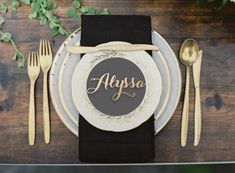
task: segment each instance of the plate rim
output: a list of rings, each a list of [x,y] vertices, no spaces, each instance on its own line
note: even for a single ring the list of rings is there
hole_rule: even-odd
[[[57,55],[62,51],[66,44],[67,43],[72,39],[75,34],[81,30],[81,27],[79,28],[72,33],[69,37],[67,37],[58,50],[55,55],[53,61],[49,74],[49,87],[50,95],[52,102],[53,105],[56,111],[56,112],[58,115],[63,124],[74,134],[78,137],[78,133],[73,129],[65,119],[61,112],[59,110],[58,105],[55,98],[54,90],[52,86],[54,85],[53,79],[51,79],[55,77],[53,75],[54,71],[55,67],[56,67],[54,61],[56,57],[56,61],[58,61],[59,56]]]
[[[176,56],[176,55],[170,46],[164,38],[153,28],[153,30],[152,31],[160,37],[165,44],[166,44],[170,51],[173,55],[176,62],[177,62],[176,64],[178,65],[177,70],[179,74],[179,90],[176,103],[173,109],[172,108],[172,112],[171,114],[163,124],[155,131],[155,135],[161,131],[163,127],[165,127],[168,122],[169,122],[173,115],[176,110],[176,109],[178,106],[182,90],[182,75],[181,70],[179,64],[179,60]],[[156,118],[154,122],[157,121]]]
[[[72,122],[76,124],[77,127],[79,125],[75,118],[69,110],[69,109],[66,104],[64,99],[64,95],[62,89],[63,91],[62,86],[62,79],[65,66],[66,65],[65,61],[65,59],[67,63],[67,59],[68,60],[70,54],[71,53],[67,52],[64,59],[63,60],[60,68],[58,78],[59,76],[58,85],[58,89],[59,97],[61,101],[62,106],[65,112],[72,121]]]
[[[162,114],[166,107],[170,97],[171,85],[171,78],[169,67],[160,50],[156,52],[158,53],[160,57],[162,62],[163,62],[165,69],[167,69],[167,75],[166,73],[167,77],[167,96],[162,107],[156,115],[154,111],[154,124],[156,119],[156,122],[158,118],[162,116],[159,114]],[[154,130],[155,132],[155,129]]]

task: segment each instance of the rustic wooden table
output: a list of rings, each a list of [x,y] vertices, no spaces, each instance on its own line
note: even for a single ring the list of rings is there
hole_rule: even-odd
[[[156,158],[151,162],[160,163],[166,163],[228,161],[235,161],[235,64],[235,4],[231,4],[227,6],[222,10],[217,10],[207,7],[198,7],[194,2],[179,0],[118,0],[83,0],[84,4],[101,8],[108,8],[112,14],[139,14],[152,16],[152,25],[169,43],[177,55],[180,45],[185,38],[194,38],[199,42],[200,48],[204,50],[201,78],[202,128],[201,140],[198,147],[193,147],[193,120],[194,100],[193,83],[191,83],[190,103],[189,133],[187,146],[183,149],[180,145],[180,127],[183,97],[181,97],[180,102],[174,115],[170,121],[160,133],[156,135],[155,140],[156,150]],[[42,76],[41,74],[36,86],[37,130],[36,146],[28,146],[28,123],[29,82],[26,68],[20,69],[16,67],[16,63],[11,59],[13,51],[10,45],[0,43],[0,163],[54,163],[73,164],[80,163],[78,159],[78,139],[66,128],[57,115],[51,103],[51,114],[52,137],[50,145],[44,144],[43,134],[42,113]],[[61,36],[54,38],[51,37],[49,26],[41,26],[37,20],[28,20],[28,14],[32,11],[29,7],[24,5],[16,11],[18,12],[10,12],[7,17],[7,21],[2,30],[7,30],[11,32],[20,49],[27,55],[28,51],[37,51],[40,38],[50,38],[55,53],[65,38]],[[66,12],[71,3],[71,0],[65,1],[60,0],[56,14],[61,17],[62,25],[71,30],[75,30],[80,26],[80,22],[67,17]],[[182,65],[183,85],[184,87],[184,69]]]

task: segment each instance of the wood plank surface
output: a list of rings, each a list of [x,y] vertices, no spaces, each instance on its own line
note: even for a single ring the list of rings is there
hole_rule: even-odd
[[[200,143],[198,147],[193,147],[193,120],[194,100],[193,83],[191,80],[189,129],[187,146],[183,149],[180,145],[180,129],[183,95],[173,117],[161,132],[155,136],[156,156],[152,162],[157,163],[207,162],[214,161],[235,161],[235,58],[235,4],[230,4],[221,10],[217,10],[210,6],[202,7],[198,7],[193,1],[175,0],[84,0],[83,4],[96,7],[100,9],[108,8],[112,14],[129,14],[152,15],[152,25],[169,43],[177,56],[181,42],[187,38],[195,38],[199,43],[200,48],[204,51],[202,63],[201,82],[202,126],[202,133]],[[51,164],[55,163],[66,164],[80,163],[78,157],[78,139],[66,128],[57,115],[50,101],[52,136],[50,145],[44,145],[42,117],[42,74],[38,79],[36,89],[37,127],[36,146],[28,146],[28,113],[29,91],[29,82],[26,68],[20,69],[16,67],[16,63],[11,59],[13,52],[11,45],[0,43],[0,163],[30,163]],[[28,14],[32,11],[28,6],[24,5],[16,11],[8,13],[6,22],[2,30],[11,32],[19,48],[23,51],[26,56],[29,51],[37,51],[39,44],[40,38],[47,38],[51,40],[54,54],[66,37],[60,36],[52,38],[48,26],[41,26],[37,20],[28,19]],[[59,0],[56,13],[61,19],[62,25],[72,31],[76,29],[80,26],[80,21],[69,18],[66,14],[68,9],[71,4],[72,0]],[[184,87],[184,79],[185,69],[181,64],[183,83]]]

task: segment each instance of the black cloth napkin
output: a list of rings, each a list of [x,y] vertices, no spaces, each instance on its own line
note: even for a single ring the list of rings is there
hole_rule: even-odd
[[[103,163],[117,163],[144,162],[154,158],[154,116],[136,128],[132,130],[124,132],[113,132],[100,130],[93,126],[81,116],[79,116],[79,159],[84,162]],[[82,46],[95,46],[102,43],[113,41],[123,41],[135,44],[151,44],[151,18],[148,16],[127,16],[111,15],[109,16],[82,16],[81,43]]]

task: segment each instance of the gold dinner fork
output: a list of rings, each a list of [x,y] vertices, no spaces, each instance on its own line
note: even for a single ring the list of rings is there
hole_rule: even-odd
[[[29,139],[29,145],[34,145],[35,139],[35,100],[34,95],[35,83],[39,75],[40,71],[40,65],[39,61],[38,54],[37,52],[29,52],[28,59],[27,69],[28,71],[28,75],[30,79],[30,94],[29,111],[29,123],[28,127]]]
[[[48,84],[47,86],[48,80],[48,73],[52,64],[52,53],[50,44],[48,40],[40,40],[39,54],[40,58],[40,62],[43,73],[43,113],[44,131],[44,135],[45,143],[49,143],[50,141],[50,117],[49,113],[48,94]]]

